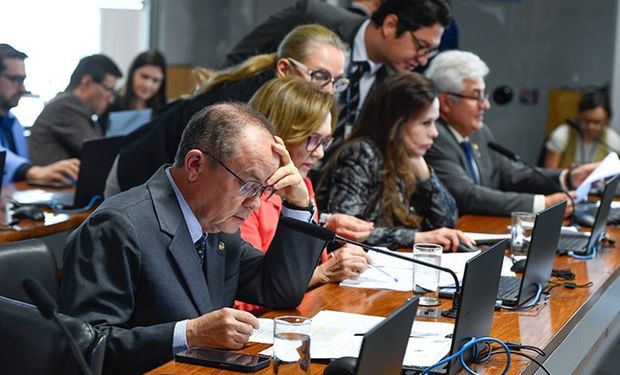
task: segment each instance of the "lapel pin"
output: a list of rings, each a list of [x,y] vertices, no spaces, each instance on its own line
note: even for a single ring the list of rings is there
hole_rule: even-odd
[[[223,253],[225,249],[225,245],[224,242],[220,241],[218,243],[218,251],[221,253]]]

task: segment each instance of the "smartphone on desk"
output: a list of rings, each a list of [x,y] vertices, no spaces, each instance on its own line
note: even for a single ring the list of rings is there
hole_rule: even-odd
[[[73,186],[74,186],[74,184],[67,182],[46,181],[34,180],[28,180],[27,183],[32,186],[48,187],[61,189],[62,188],[69,188]]]
[[[270,357],[240,353],[231,351],[212,349],[204,349],[189,349],[175,354],[175,360],[181,362],[225,369],[244,372],[251,372],[259,370],[268,366],[270,362]]]

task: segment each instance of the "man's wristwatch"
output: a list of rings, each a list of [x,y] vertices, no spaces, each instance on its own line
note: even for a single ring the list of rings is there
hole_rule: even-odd
[[[283,199],[282,203],[285,207],[289,209],[303,211],[307,211],[311,213],[312,215],[315,211],[315,208],[311,198],[310,200],[309,198],[309,205],[305,207],[301,207],[296,205],[294,205]]]

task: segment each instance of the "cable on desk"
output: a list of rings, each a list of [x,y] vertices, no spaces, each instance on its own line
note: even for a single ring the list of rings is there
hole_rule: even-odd
[[[575,275],[572,271],[571,269],[553,269],[552,272],[551,276],[567,280],[574,280],[576,276]]]
[[[69,214],[73,214],[82,213],[88,211],[93,208],[98,201],[103,200],[103,197],[100,195],[94,195],[89,202],[85,207],[77,209],[63,209],[62,206],[55,203],[51,203],[51,208],[54,212],[58,213]]]
[[[478,357],[477,344],[484,343],[490,347],[489,343],[493,342],[499,344],[502,350],[506,353],[507,359],[504,369],[500,375],[503,375],[507,373],[510,367],[511,361],[510,350],[504,342],[498,339],[491,337],[482,337],[480,338],[472,338],[455,353],[443,359],[435,364],[425,368],[420,375],[430,374],[429,373],[432,369],[448,363],[454,359],[458,358],[462,366],[468,373],[476,375],[477,373],[470,368],[465,361],[463,354],[469,349],[473,349],[473,358]]]
[[[576,254],[572,251],[568,251],[567,255],[576,259],[583,260],[589,260],[595,258],[597,253],[596,246],[592,248],[592,253],[587,255],[582,255]]]
[[[551,375],[551,373],[547,370],[543,364],[532,356],[519,351],[518,349],[514,349],[510,348],[510,355],[516,355],[524,357],[528,359],[533,362],[541,368],[546,374]],[[486,356],[486,360],[480,362],[481,364],[485,362],[492,356],[505,353],[504,348],[494,348],[488,353],[482,353]],[[543,352],[539,348],[531,347],[537,349],[536,352],[540,351]],[[532,348],[528,350],[533,350]],[[543,355],[544,357],[544,352]]]
[[[562,286],[568,289],[585,288],[589,288],[593,286],[593,282],[589,282],[584,284],[577,284],[573,282],[559,282],[550,280],[548,283],[552,285],[543,292],[548,295],[553,289],[557,287]]]
[[[546,299],[541,299],[543,288],[541,284],[537,282],[537,290],[535,295],[530,299],[516,306],[509,306],[501,304],[497,304],[496,307],[497,308],[515,311],[526,310],[534,307],[538,305],[546,303]]]

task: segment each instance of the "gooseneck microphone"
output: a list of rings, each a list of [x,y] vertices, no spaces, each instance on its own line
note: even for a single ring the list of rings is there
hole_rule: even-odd
[[[368,245],[339,236],[334,232],[324,227],[287,217],[280,217],[280,223],[289,228],[296,231],[327,242],[334,242],[347,243],[359,246],[365,250],[373,251],[421,265],[440,270],[448,273],[453,277],[455,285],[455,291],[453,295],[452,305],[450,309],[442,312],[442,315],[447,317],[456,318],[457,312],[460,305],[460,299],[461,291],[460,284],[456,275],[451,269],[439,266],[416,259],[411,258],[396,252]]]
[[[577,131],[581,138],[583,139],[584,137],[584,133],[582,128],[574,121],[572,119],[566,118],[565,121],[567,125]],[[594,140],[599,143],[609,151],[616,153],[620,152],[609,145],[609,144],[603,141],[600,137],[598,137],[594,138]]]
[[[488,142],[487,144],[489,148],[496,152],[505,156],[511,160],[516,162],[520,162],[527,166],[546,181],[554,188],[565,194],[568,198],[571,203],[574,211],[575,207],[575,203],[573,198],[568,191],[563,188],[559,182],[552,179],[544,174],[536,167],[513,152],[493,142]]]
[[[47,319],[54,320],[61,328],[69,343],[74,356],[77,360],[82,373],[88,375],[93,375],[76,341],[69,331],[67,327],[58,315],[56,303],[37,280],[29,278],[24,280],[23,287],[26,293],[40,312],[42,316]]]

